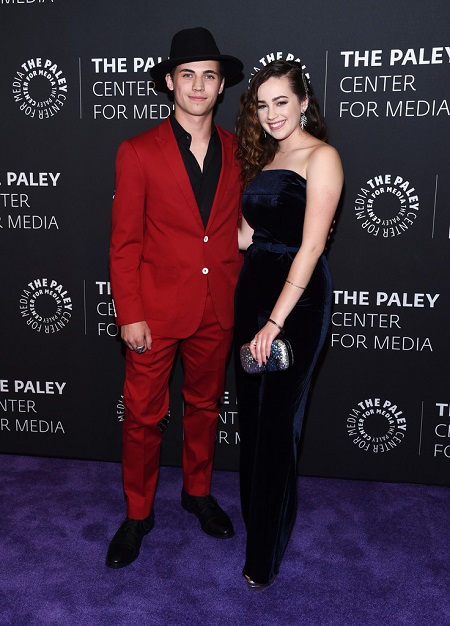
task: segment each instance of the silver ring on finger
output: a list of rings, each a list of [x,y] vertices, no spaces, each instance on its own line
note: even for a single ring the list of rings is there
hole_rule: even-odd
[[[135,351],[135,352],[139,354],[143,353],[145,349],[145,345],[143,346],[136,346]]]

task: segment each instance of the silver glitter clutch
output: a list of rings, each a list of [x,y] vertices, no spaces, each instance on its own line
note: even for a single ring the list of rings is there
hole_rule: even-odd
[[[240,358],[242,366],[245,372],[249,374],[282,371],[287,369],[294,363],[294,358],[292,348],[289,342],[285,339],[276,338],[272,343],[270,355],[266,363],[259,365],[257,361],[252,356],[249,343],[244,344],[240,349]]]

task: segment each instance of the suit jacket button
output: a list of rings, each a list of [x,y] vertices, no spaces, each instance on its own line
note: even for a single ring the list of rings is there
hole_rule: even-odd
[[[208,268],[203,268],[202,271],[203,274],[208,274],[209,270]]]
[[[204,238],[204,242],[207,242],[209,238],[207,237],[209,236],[205,236]]]

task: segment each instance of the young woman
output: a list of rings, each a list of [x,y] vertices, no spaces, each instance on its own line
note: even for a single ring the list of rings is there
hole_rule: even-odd
[[[296,480],[297,450],[311,377],[329,325],[332,290],[330,276],[324,251],[343,185],[343,175],[339,154],[325,142],[326,128],[316,98],[298,62],[274,61],[258,72],[243,95],[237,125],[238,153],[245,189],[243,197],[243,219],[240,231],[240,247],[247,251],[236,291],[235,344],[238,401],[241,433],[241,504],[247,531],[246,559],[243,572],[250,589],[262,589],[271,584],[277,575],[296,517]],[[250,341],[252,355],[260,363],[266,363],[274,339],[284,333],[293,348],[294,360],[293,366],[282,372],[248,374],[239,366],[240,345]]]

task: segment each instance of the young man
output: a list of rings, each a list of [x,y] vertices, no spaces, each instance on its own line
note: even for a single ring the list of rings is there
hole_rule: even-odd
[[[123,143],[119,148],[116,164],[116,191],[113,206],[110,260],[112,289],[122,338],[127,346],[122,458],[124,487],[127,504],[127,517],[115,535],[108,549],[106,565],[115,568],[127,566],[137,558],[142,539],[154,526],[153,504],[159,469],[161,434],[158,424],[167,413],[169,404],[169,378],[176,353],[180,351],[184,371],[183,392],[185,405],[184,426],[182,507],[198,517],[203,532],[218,538],[233,537],[232,522],[210,493],[212,467],[218,416],[218,402],[223,393],[226,363],[230,348],[233,322],[233,295],[241,263],[238,247],[237,230],[240,214],[240,193],[239,170],[234,160],[235,142],[233,135],[213,124],[213,109],[226,81],[240,76],[243,65],[237,58],[221,54],[210,32],[202,27],[179,31],[172,39],[170,58],[153,67],[151,74],[157,83],[164,80],[174,97],[174,114],[158,126]]]

